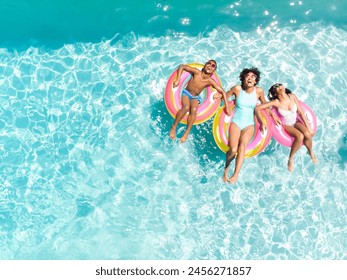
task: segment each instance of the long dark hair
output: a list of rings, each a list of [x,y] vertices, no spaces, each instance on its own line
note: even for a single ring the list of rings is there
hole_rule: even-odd
[[[279,83],[275,83],[277,84],[272,85],[268,91],[268,98],[270,101],[276,99],[278,99],[276,92],[276,88],[280,85],[283,85]],[[289,89],[285,88],[285,93],[289,95],[290,94],[293,92]]]
[[[239,78],[241,82],[241,87],[244,88],[244,80],[246,75],[251,72],[255,75],[256,75],[256,85],[258,84],[261,78],[260,76],[261,72],[255,67],[251,67],[253,68],[244,68],[241,73],[240,72]]]

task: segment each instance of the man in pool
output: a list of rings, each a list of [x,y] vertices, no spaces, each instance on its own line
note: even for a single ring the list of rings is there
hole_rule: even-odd
[[[187,127],[185,132],[180,140],[181,144],[185,142],[194,123],[196,118],[198,105],[201,101],[201,97],[199,95],[205,87],[211,86],[215,88],[220,94],[216,97],[217,99],[223,97],[224,101],[226,105],[226,111],[229,116],[231,112],[227,103],[227,99],[225,91],[213,80],[212,76],[217,68],[217,64],[215,60],[208,60],[205,64],[202,70],[192,67],[188,65],[180,65],[177,70],[177,74],[176,78],[173,82],[173,87],[177,87],[179,83],[183,71],[189,72],[192,76],[188,82],[185,88],[182,93],[182,108],[178,111],[176,115],[175,120],[170,130],[170,138],[175,140],[176,136],[176,129],[178,124],[183,118],[188,111],[189,115],[187,121]]]

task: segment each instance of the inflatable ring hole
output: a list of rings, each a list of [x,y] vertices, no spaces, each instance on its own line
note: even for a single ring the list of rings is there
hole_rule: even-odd
[[[202,92],[201,92],[199,96],[200,96],[201,99],[201,103],[198,105],[201,105],[204,101],[205,103],[205,101],[207,98],[207,88],[204,88]]]

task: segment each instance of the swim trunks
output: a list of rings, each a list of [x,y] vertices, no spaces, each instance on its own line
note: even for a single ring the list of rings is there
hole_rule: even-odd
[[[186,96],[190,99],[189,100],[197,99],[199,104],[201,103],[202,99],[200,96],[195,96],[190,93],[187,89],[183,89],[182,94],[182,96]]]
[[[256,88],[255,87],[253,92],[249,94],[245,92],[242,89],[239,95],[236,99],[236,103],[234,116],[232,121],[242,130],[247,127],[251,125],[254,125],[254,110],[256,106],[257,102]]]

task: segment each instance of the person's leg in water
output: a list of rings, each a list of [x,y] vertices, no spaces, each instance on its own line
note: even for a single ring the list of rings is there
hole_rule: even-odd
[[[228,179],[229,182],[234,184],[237,181],[239,172],[240,172],[244,159],[247,146],[251,140],[253,136],[254,132],[254,125],[250,125],[245,128],[241,131],[240,139],[237,150],[237,154],[235,167],[233,175]]]
[[[293,126],[283,125],[285,131],[293,137],[294,137],[294,141],[291,148],[288,161],[288,169],[291,173],[293,171],[294,167],[294,156],[298,150],[299,150],[302,145],[303,139],[304,141],[304,136],[302,132]]]
[[[190,101],[190,109],[187,121],[187,127],[185,132],[181,138],[179,142],[184,143],[187,139],[191,129],[196,119],[197,113],[197,109],[199,104],[198,99],[193,99],[191,100]]]
[[[307,149],[310,156],[313,162],[317,165],[318,161],[313,151],[313,144],[312,137],[313,137],[305,125],[300,122],[296,122],[294,126],[296,128],[304,135],[304,138],[303,143]]]
[[[176,137],[176,131],[178,123],[182,120],[186,113],[189,111],[190,107],[190,100],[188,96],[184,95],[182,97],[182,108],[178,111],[176,115],[175,120],[170,130],[170,137],[171,139],[175,139]]]
[[[223,178],[223,181],[226,182],[228,181],[228,177],[229,167],[231,163],[235,158],[241,133],[241,132],[240,128],[234,123],[232,122],[230,126],[229,133],[229,139],[228,144],[229,148],[227,152],[226,153],[226,160]]]

